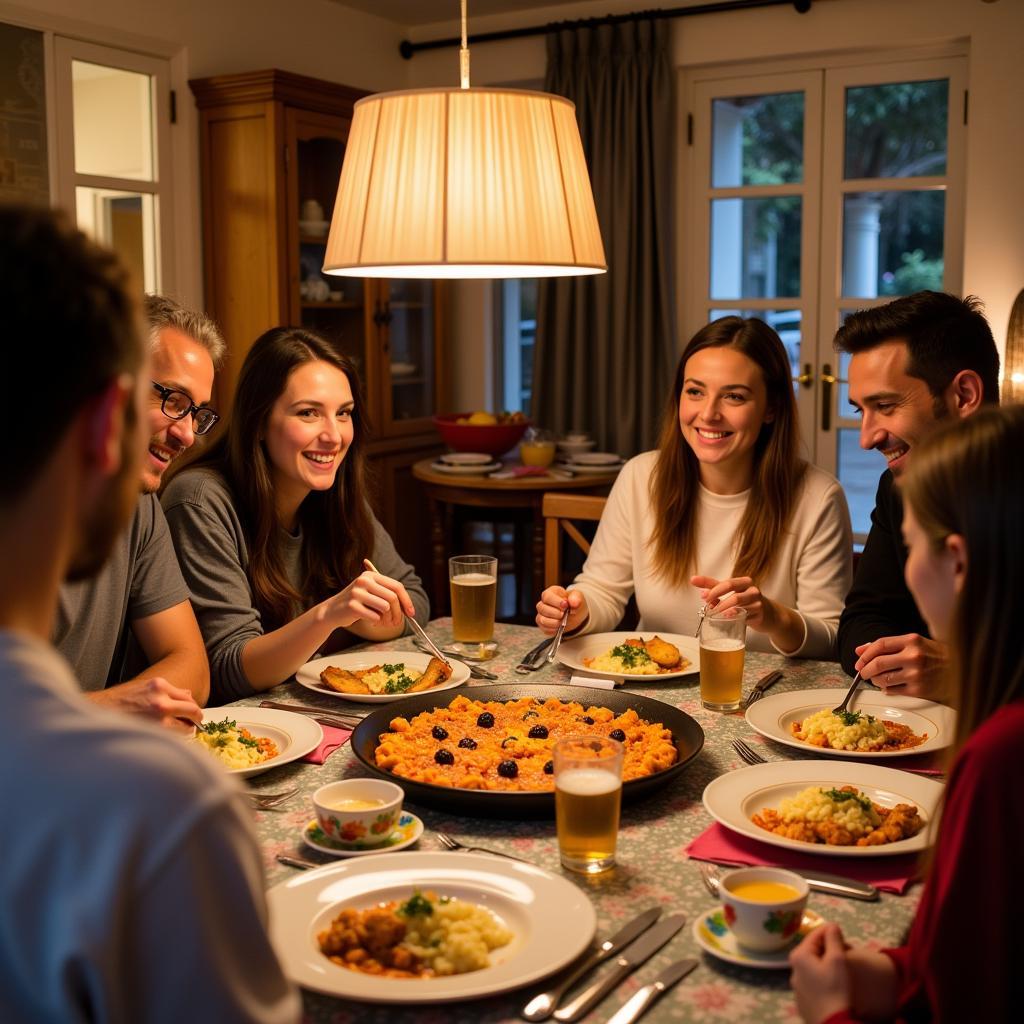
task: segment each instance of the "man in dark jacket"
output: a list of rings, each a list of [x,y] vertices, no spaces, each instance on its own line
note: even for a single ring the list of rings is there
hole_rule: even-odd
[[[991,330],[975,297],[963,299],[934,291],[923,291],[851,315],[836,334],[836,349],[851,354],[848,375],[850,401],[862,415],[860,447],[880,450],[889,464],[880,481],[870,530],[840,622],[838,640],[841,664],[850,676],[857,672],[881,688],[898,687],[906,694],[937,696],[947,652],[942,644],[932,639],[903,578],[907,554],[902,534],[903,511],[898,482],[911,459],[914,446],[946,418],[970,416],[985,403],[998,401],[999,357]]]

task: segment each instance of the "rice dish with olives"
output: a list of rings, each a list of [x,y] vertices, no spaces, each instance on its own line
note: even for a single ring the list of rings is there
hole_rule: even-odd
[[[235,720],[224,719],[223,721],[206,723],[196,732],[195,741],[208,750],[230,769],[245,769],[262,763],[278,755],[279,751],[274,741],[267,737],[256,737],[248,729],[238,726]]]
[[[837,715],[831,709],[823,709],[798,722],[791,723],[790,729],[795,738],[817,747],[853,752],[876,752],[907,749],[920,745],[928,738],[927,734],[917,735],[904,724],[882,720],[863,712],[847,711]]]

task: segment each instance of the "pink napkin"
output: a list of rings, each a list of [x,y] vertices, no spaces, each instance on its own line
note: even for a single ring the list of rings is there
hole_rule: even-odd
[[[527,466],[522,465],[510,467],[513,477],[536,476],[544,476],[548,475],[548,471],[546,467],[536,466]]]
[[[347,742],[351,734],[351,730],[344,729],[326,725],[322,725],[323,739],[319,746],[300,760],[321,766],[332,753]]]
[[[729,862],[751,866],[776,866],[809,872],[818,871],[840,875],[870,884],[884,891],[902,895],[916,879],[919,866],[917,854],[899,854],[891,856],[863,858],[837,857],[825,858],[819,855],[804,854],[766,844],[732,832],[715,822],[684,849],[692,859],[716,862]]]

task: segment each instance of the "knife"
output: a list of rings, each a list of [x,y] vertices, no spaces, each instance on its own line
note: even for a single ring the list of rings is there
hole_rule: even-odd
[[[742,705],[741,710],[745,710],[755,701],[761,697],[772,686],[784,677],[782,670],[772,670],[759,679],[746,698]]]
[[[810,872],[786,866],[785,870],[790,870],[804,878],[808,883],[810,888],[815,891],[867,901],[877,901],[880,895],[878,889],[870,884],[846,877],[816,871]],[[747,867],[751,865],[738,862],[716,860],[715,863],[729,867]]]
[[[661,995],[686,976],[698,966],[698,959],[685,959],[676,962],[664,970],[649,984],[638,990],[609,1020],[607,1024],[634,1024]]]
[[[615,967],[603,978],[598,980],[567,1005],[554,1013],[555,1020],[571,1023],[581,1018],[593,1008],[632,971],[643,963],[674,936],[686,923],[686,914],[676,913],[662,920],[630,945],[615,962]]]
[[[663,911],[660,907],[652,907],[638,915],[612,936],[603,942],[585,958],[583,962],[564,980],[555,988],[540,994],[533,998],[520,1012],[523,1019],[533,1022],[543,1021],[550,1017],[564,994],[585,974],[636,938],[656,921]]]
[[[349,720],[357,723],[366,715],[354,712],[337,711],[333,709],[263,700],[259,707],[289,711],[311,717],[326,717]]]

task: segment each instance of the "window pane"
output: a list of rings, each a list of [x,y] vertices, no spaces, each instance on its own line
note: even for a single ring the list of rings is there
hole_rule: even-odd
[[[711,299],[794,297],[800,296],[800,252],[802,201],[800,197],[787,197],[745,199],[735,198],[711,200]]]
[[[48,169],[46,135],[46,103],[42,33],[0,23],[0,198],[8,201],[47,204],[49,200]]]
[[[924,289],[942,290],[945,190],[923,191],[851,193],[844,198],[842,292],[844,296],[859,297],[898,296]]]
[[[875,450],[863,450],[859,443],[859,430],[855,428],[843,428],[838,431],[838,454],[839,480],[844,489],[849,504],[853,529],[856,534],[866,535],[870,528],[870,514],[873,508],[879,479],[886,467],[885,457]]]
[[[155,238],[155,204],[153,195],[81,187],[77,187],[76,192],[78,226],[93,238],[117,252],[132,275],[137,291],[158,291]]]
[[[152,89],[150,75],[74,60],[72,65],[73,111],[75,166],[76,173],[150,181],[154,180],[153,161]]]
[[[717,308],[710,310],[709,320],[713,321],[726,316],[739,316],[745,318],[757,318],[763,320],[777,332],[788,354],[793,376],[798,376],[800,372],[801,311],[792,309],[784,310],[766,310],[726,309]]]
[[[846,88],[845,178],[901,177],[945,174],[947,167],[948,79]]]
[[[787,93],[717,99],[713,101],[712,172],[712,187],[720,187],[797,183],[803,181],[804,96],[802,92]]]

